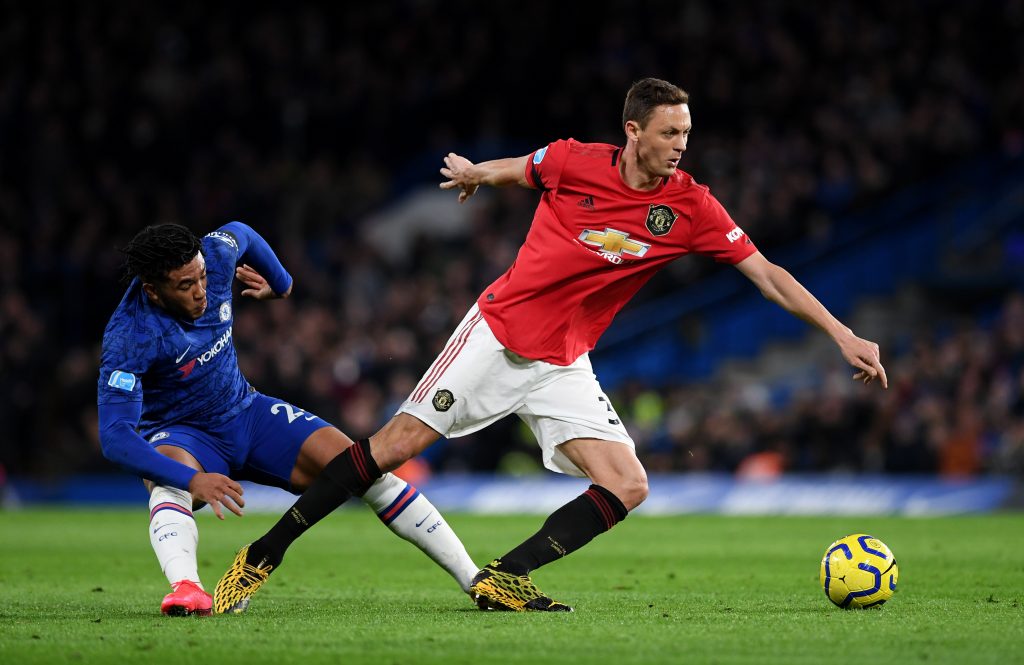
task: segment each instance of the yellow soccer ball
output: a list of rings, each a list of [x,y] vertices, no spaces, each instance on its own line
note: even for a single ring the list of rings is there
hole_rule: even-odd
[[[836,541],[829,546],[821,562],[820,571],[820,582],[827,597],[836,605],[844,609],[878,607],[891,598],[897,587],[898,567],[893,553],[883,542],[872,536],[864,534],[852,534]]]

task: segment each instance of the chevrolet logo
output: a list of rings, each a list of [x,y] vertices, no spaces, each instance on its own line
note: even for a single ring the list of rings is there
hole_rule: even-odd
[[[643,243],[630,239],[628,234],[606,227],[603,232],[591,230],[584,230],[578,238],[581,242],[599,249],[604,253],[620,256],[624,254],[642,258],[650,248],[650,244]]]

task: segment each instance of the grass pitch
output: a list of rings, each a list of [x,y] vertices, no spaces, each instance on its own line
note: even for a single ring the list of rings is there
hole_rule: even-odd
[[[148,543],[146,506],[130,511],[39,510],[0,513],[0,663],[192,662],[261,663],[742,663],[1024,663],[1024,515],[928,519],[834,517],[830,518],[632,517],[579,552],[537,571],[533,579],[550,595],[577,607],[573,615],[478,612],[449,578],[409,544],[396,538],[366,510],[341,510],[299,540],[245,615],[170,619],[159,614],[159,602],[168,590]],[[843,611],[829,604],[818,584],[818,565],[825,548],[836,538],[857,531],[872,533],[893,548],[901,569],[898,594],[879,610]],[[266,530],[275,518],[256,514],[219,523],[206,509],[199,514],[201,575],[211,590],[238,547]],[[486,517],[456,514],[448,516],[479,565],[511,548],[540,525],[542,517]]]

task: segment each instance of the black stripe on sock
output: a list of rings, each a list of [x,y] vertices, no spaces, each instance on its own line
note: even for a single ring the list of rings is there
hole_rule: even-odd
[[[619,522],[626,518],[628,511],[622,502],[614,493],[599,485],[592,484],[586,493],[598,506],[600,501],[603,503],[601,512],[610,518],[606,521],[609,529]]]

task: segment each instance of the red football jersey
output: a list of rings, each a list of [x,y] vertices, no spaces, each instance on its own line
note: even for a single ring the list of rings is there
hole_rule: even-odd
[[[673,260],[690,253],[706,254],[723,263],[736,264],[754,253],[757,249],[705,186],[696,183],[690,175],[678,170],[652,191],[633,190],[621,180],[618,163],[622,149],[606,144],[586,144],[571,139],[557,141],[531,154],[526,167],[526,181],[543,191],[528,235],[513,265],[481,294],[477,303],[497,339],[507,348],[524,357],[565,366],[593,348],[618,311],[655,272]]]

